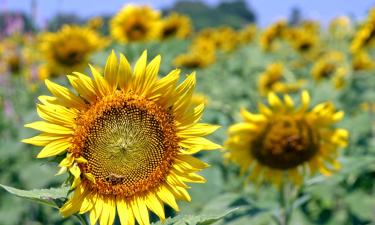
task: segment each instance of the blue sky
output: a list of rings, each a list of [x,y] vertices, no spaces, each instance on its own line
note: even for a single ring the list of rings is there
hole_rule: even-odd
[[[299,7],[307,18],[316,19],[325,24],[331,19],[337,16],[344,15],[349,15],[357,19],[364,18],[368,9],[375,5],[375,0],[247,0],[247,3],[254,8],[257,14],[259,25],[264,26],[278,19],[287,17],[290,13],[290,9],[295,6]],[[42,24],[58,12],[74,12],[83,17],[87,17],[105,13],[110,14],[115,13],[125,4],[131,3],[136,4],[146,4],[151,5],[156,8],[160,8],[167,7],[173,4],[176,0],[156,0],[152,1],[140,0],[136,1],[122,0],[36,0],[38,3],[38,23]],[[31,0],[0,0],[0,10],[20,10],[30,12]],[[221,0],[206,0],[204,1],[212,5],[217,4]]]

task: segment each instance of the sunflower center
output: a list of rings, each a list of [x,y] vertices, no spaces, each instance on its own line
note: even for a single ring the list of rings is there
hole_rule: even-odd
[[[312,158],[318,150],[318,136],[303,119],[289,118],[283,118],[268,125],[262,133],[257,137],[252,146],[252,154],[259,162],[271,168],[284,170],[293,168],[298,166]]]
[[[128,35],[130,40],[138,40],[142,39],[146,35],[147,29],[142,23],[138,22],[136,23],[135,23],[129,28]]]
[[[172,36],[176,35],[177,31],[177,27],[175,26],[170,26],[166,27],[164,30],[163,28],[162,37],[164,38],[168,38]]]
[[[327,63],[323,68],[321,73],[321,77],[323,78],[327,78],[331,76],[334,72],[335,68],[335,65],[331,63]]]
[[[65,46],[63,47],[58,47],[56,51],[55,49],[55,57],[60,64],[67,66],[74,66],[83,62],[85,57],[86,51],[77,46],[70,47]]]
[[[81,117],[77,137],[82,138],[82,144],[76,149],[76,153],[85,158],[88,162],[79,165],[83,174],[88,173],[93,175],[95,182],[83,178],[84,181],[94,189],[103,194],[118,195],[130,197],[137,193],[143,192],[155,187],[164,180],[169,170],[172,160],[178,149],[178,142],[172,116],[154,103],[135,97],[137,96],[128,97],[122,94],[107,97],[92,107]]]
[[[303,52],[306,51],[310,50],[312,46],[312,43],[306,41],[306,42],[299,43],[301,44],[298,46],[299,50]]]

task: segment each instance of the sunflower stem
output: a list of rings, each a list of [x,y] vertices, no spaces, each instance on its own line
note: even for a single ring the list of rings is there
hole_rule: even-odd
[[[281,225],[289,225],[290,223],[292,212],[293,211],[292,206],[293,205],[292,201],[293,201],[290,195],[290,193],[289,186],[287,182],[283,181],[279,189],[279,197],[280,211],[278,224]]]
[[[89,225],[89,224],[86,219],[84,215],[79,214],[75,214],[76,218],[80,221],[81,225]]]

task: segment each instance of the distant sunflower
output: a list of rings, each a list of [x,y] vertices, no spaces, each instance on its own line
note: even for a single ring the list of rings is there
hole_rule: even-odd
[[[48,32],[41,35],[40,40],[40,52],[47,62],[49,68],[53,68],[55,74],[62,74],[70,72],[73,70],[81,70],[88,63],[90,54],[106,46],[107,41],[101,37],[100,37],[98,33],[86,27],[64,25],[57,33]]]
[[[351,53],[355,54],[357,52],[362,51],[369,47],[373,46],[375,42],[375,29],[374,25],[375,21],[375,8],[374,8],[369,11],[369,12],[368,16],[366,20],[361,26],[356,33],[351,43],[350,48]]]
[[[351,35],[352,35],[353,31],[353,26],[352,22],[350,18],[346,16],[339,16],[330,21],[329,27],[329,31],[332,36],[337,39],[342,39]]]
[[[188,52],[177,56],[174,60],[174,64],[177,66],[192,68],[203,68],[208,66],[214,63],[216,59],[216,47],[215,43],[211,38],[205,37],[198,37],[193,40]]]
[[[218,28],[217,27],[215,34],[215,38],[214,38],[217,48],[227,53],[232,51],[235,50],[239,43],[239,34],[232,28],[228,26],[223,26]]]
[[[110,24],[110,31],[113,38],[118,41],[123,43],[135,41],[146,41],[155,40],[159,38],[160,32],[160,12],[156,11],[149,7],[143,6],[127,5],[111,19]]]
[[[160,34],[161,39],[166,39],[172,37],[182,39],[186,38],[191,34],[192,30],[192,26],[190,18],[187,16],[174,12],[165,17],[162,21],[162,26]]]
[[[265,51],[272,51],[278,48],[278,44],[274,42],[279,39],[284,39],[286,34],[288,30],[288,26],[286,22],[287,21],[281,20],[266,28],[261,34],[260,39],[260,44],[261,48]]]
[[[70,171],[73,193],[59,211],[65,216],[77,213],[90,213],[90,225],[99,221],[101,225],[109,225],[113,224],[117,209],[121,225],[134,225],[136,220],[140,225],[149,224],[149,210],[153,211],[161,220],[165,220],[164,202],[177,211],[179,210],[176,199],[191,201],[185,182],[204,183],[206,179],[195,173],[208,165],[191,155],[197,152],[221,147],[203,137],[215,131],[219,126],[199,123],[204,109],[204,105],[193,106],[192,98],[195,82],[195,73],[190,75],[178,86],[180,70],[174,70],[159,80],[158,75],[160,63],[160,56],[155,57],[147,66],[147,55],[145,51],[135,65],[133,72],[125,56],[120,55],[119,63],[114,51],[108,58],[103,77],[95,68],[91,67],[93,78],[77,72],[67,76],[77,94],[62,86],[47,80],[46,85],[54,97],[40,96],[37,110],[40,117],[45,120],[28,124],[25,126],[41,131],[40,135],[24,140],[22,142],[44,147],[37,157],[42,158],[58,156],[66,157],[60,162],[61,172]]]
[[[353,70],[358,71],[367,71],[373,69],[375,66],[374,62],[370,55],[367,52],[363,51],[357,51],[352,57],[352,66]]]
[[[259,92],[262,96],[266,96],[269,92],[286,93],[289,93],[297,91],[302,87],[304,82],[303,80],[299,80],[295,82],[286,82],[286,80],[284,76],[285,71],[285,67],[280,63],[272,63],[267,66],[267,67],[264,72],[260,74],[258,81],[258,86]]]
[[[241,110],[241,114],[245,122],[234,124],[228,129],[229,137],[225,144],[225,146],[228,151],[225,156],[236,163],[241,166],[242,172],[252,168],[250,179],[255,182],[269,181],[276,185],[281,184],[282,180],[286,178],[297,184],[301,184],[303,177],[306,173],[314,174],[318,171],[325,175],[329,175],[335,170],[339,169],[340,165],[337,160],[338,148],[346,146],[347,142],[348,132],[343,129],[334,128],[333,124],[342,119],[344,113],[341,111],[336,111],[332,103],[327,102],[316,105],[312,110],[308,109],[310,98],[308,92],[304,91],[301,96],[302,105],[300,108],[296,108],[292,99],[289,95],[284,95],[284,101],[280,100],[273,92],[268,95],[270,107],[260,104],[259,106],[260,114],[255,114],[251,113],[244,109]]]
[[[102,17],[94,17],[90,19],[89,19],[86,24],[87,24],[86,26],[94,30],[98,30],[102,29],[103,25],[104,25],[104,21]]]
[[[238,33],[238,39],[239,43],[244,44],[246,44],[254,40],[256,36],[257,30],[257,29],[256,25],[251,24],[246,26],[241,30]]]
[[[316,81],[321,81],[319,80],[330,78],[335,76],[340,68],[342,68],[341,66],[344,60],[344,56],[342,52],[332,51],[325,54],[318,59],[314,64],[311,70],[311,73],[313,77]]]
[[[319,38],[318,33],[316,33],[310,30],[310,29],[314,30],[312,29],[314,28],[295,28],[290,30],[288,37],[288,39],[294,49],[300,53],[309,53],[317,47],[319,42]]]

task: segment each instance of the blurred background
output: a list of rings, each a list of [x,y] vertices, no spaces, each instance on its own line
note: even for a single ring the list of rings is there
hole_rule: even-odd
[[[0,184],[28,190],[61,186],[67,176],[56,176],[56,162],[34,158],[41,148],[24,144],[19,141],[37,133],[22,126],[38,119],[35,107],[38,96],[49,94],[42,81],[46,78],[67,86],[66,74],[76,71],[88,73],[87,62],[97,66],[99,71],[103,68],[107,56],[112,49],[125,54],[130,62],[134,62],[144,49],[148,49],[149,59],[159,54],[162,58],[160,76],[179,66],[185,74],[197,70],[197,104],[204,102],[207,106],[204,122],[219,124],[223,127],[210,138],[221,144],[225,143],[228,126],[241,120],[239,109],[243,107],[257,112],[257,104],[265,101],[267,94],[272,91],[281,94],[289,93],[297,100],[301,90],[310,90],[313,105],[325,101],[330,101],[340,110],[345,111],[345,118],[337,125],[350,131],[349,145],[337,157],[343,166],[340,171],[329,177],[319,175],[307,179],[304,186],[296,195],[292,224],[359,225],[375,224],[375,119],[375,14],[375,1],[333,0],[267,0],[211,0],[189,1],[165,0],[161,1],[79,0],[0,0]],[[180,203],[182,214],[200,215],[241,207],[237,211],[217,224],[242,225],[263,225],[276,224],[273,218],[278,212],[278,196],[271,184],[260,188],[247,181],[237,165],[224,161],[222,151],[201,153],[198,157],[212,165],[202,173],[207,179],[207,184],[193,185],[190,191],[193,199],[191,203]],[[127,4],[146,5],[161,12],[161,17],[165,18],[174,13],[186,16],[178,27],[186,26],[180,35],[141,40],[120,40],[111,33],[110,20]],[[57,210],[13,196],[0,189],[0,225],[78,225],[80,221],[70,218],[62,218]],[[59,62],[60,58],[53,59],[55,46],[66,46],[74,52],[77,45],[70,44],[71,36],[81,32],[69,31],[66,25],[79,26],[90,37],[86,40],[96,46],[83,50],[84,60],[77,65],[73,65],[80,57],[63,52],[66,61]],[[174,216],[174,212],[167,207],[167,216]]]
[[[109,0],[104,4],[98,0],[82,0],[78,1],[72,0],[0,0],[0,8],[2,13],[1,20],[1,28],[4,32],[7,21],[11,21],[19,17],[18,22],[23,21],[19,26],[26,30],[35,29],[56,29],[64,23],[82,23],[91,17],[98,16],[105,18],[109,18],[115,13],[125,4],[145,4],[161,10],[165,12],[172,11],[180,12],[188,15],[193,19],[194,23],[199,28],[206,26],[220,25],[226,22],[230,25],[239,26],[247,22],[253,22],[262,27],[280,19],[292,20],[296,22],[302,19],[310,19],[318,21],[324,25],[328,25],[329,21],[338,16],[345,15],[357,20],[363,19],[366,15],[367,10],[373,6],[374,2],[370,0],[356,1],[346,1],[345,4],[339,0],[323,1],[310,1],[288,0],[281,2],[276,0],[262,1],[249,0],[245,1],[223,1],[219,0],[185,1],[172,0],[156,1],[131,1]]]

